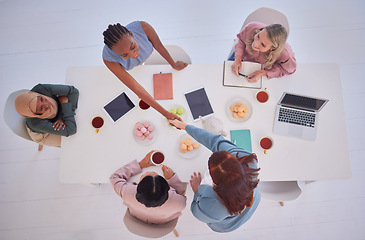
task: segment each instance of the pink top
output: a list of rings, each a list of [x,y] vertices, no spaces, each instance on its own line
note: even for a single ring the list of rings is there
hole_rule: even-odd
[[[238,42],[235,47],[235,56],[240,56],[243,61],[257,62],[261,64],[265,64],[264,53],[253,51],[250,48],[247,44],[251,37],[256,34],[256,30],[258,30],[266,26],[265,24],[257,22],[252,22],[247,24],[245,28],[237,35],[239,41]],[[264,68],[267,72],[268,79],[281,77],[287,75],[294,73],[296,70],[296,60],[293,52],[289,44],[287,42],[284,49],[276,60],[274,64],[272,65],[271,69]]]
[[[142,171],[136,159],[130,163],[120,168],[110,177],[110,181],[118,195],[123,199],[123,203],[129,208],[131,215],[147,223],[162,224],[170,221],[182,215],[181,212],[186,206],[186,200],[185,193],[187,184],[180,181],[176,174],[170,179],[166,181],[170,184],[169,196],[166,202],[162,205],[158,207],[147,207],[143,204],[137,201],[136,197],[137,189],[137,183],[128,183],[127,180],[131,177],[142,172]]]

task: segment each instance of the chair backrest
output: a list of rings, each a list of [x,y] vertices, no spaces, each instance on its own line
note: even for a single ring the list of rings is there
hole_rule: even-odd
[[[287,31],[288,35],[290,30],[288,20],[286,16],[282,13],[276,10],[269,8],[268,8],[262,7],[264,8],[260,8],[248,15],[240,31],[241,32],[245,26],[249,23],[254,21],[263,23],[267,25],[274,24],[280,24],[284,26]]]
[[[10,94],[7,99],[6,101],[4,110],[4,114],[3,114],[5,122],[12,131],[17,135],[28,140],[32,141],[32,140],[28,134],[26,128],[25,122],[25,118],[18,114],[18,113],[15,108],[15,100],[18,95],[29,90],[25,89],[21,89],[23,90],[16,91]]]
[[[301,188],[298,186],[298,182],[296,181],[262,181],[259,183],[259,187],[262,197],[266,199],[277,201],[289,201],[297,199],[301,194],[302,192]]]
[[[167,50],[175,62],[176,61],[182,61],[186,63],[191,64],[191,60],[188,54],[180,47],[176,45],[164,45]],[[154,48],[154,50],[151,55],[144,63],[146,65],[157,65],[168,64],[168,63]]]
[[[127,210],[124,217],[124,223],[128,230],[133,233],[139,236],[150,238],[159,238],[166,235],[174,230],[178,220],[178,218],[175,219],[167,223],[163,224],[148,224],[141,221],[130,214],[129,209],[127,209]]]

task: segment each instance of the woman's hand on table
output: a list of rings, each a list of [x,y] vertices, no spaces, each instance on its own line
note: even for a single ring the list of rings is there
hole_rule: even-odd
[[[194,193],[197,191],[199,186],[201,182],[201,174],[202,173],[198,172],[198,175],[195,171],[193,175],[191,175],[190,184],[192,189]]]
[[[171,66],[176,70],[181,70],[185,68],[188,64],[182,61],[176,61],[174,65],[175,66]]]
[[[144,168],[146,168],[150,166],[154,166],[154,164],[150,162],[150,158],[152,154],[155,150],[150,151],[139,163],[139,167],[140,165],[141,169]]]
[[[170,168],[164,165],[162,165],[162,168],[161,168],[163,172],[164,178],[167,180],[171,179],[174,175],[175,174],[173,170]]]
[[[246,78],[249,82],[257,82],[262,76],[266,76],[267,73],[266,70],[261,70],[257,71],[253,73]]]
[[[187,124],[182,121],[176,119],[174,120],[169,120],[167,121],[171,124],[170,125],[177,127],[175,128],[182,130],[180,129],[184,130],[185,130],[185,129],[187,125]]]

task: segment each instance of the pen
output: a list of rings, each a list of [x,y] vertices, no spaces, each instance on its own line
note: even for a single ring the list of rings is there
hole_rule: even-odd
[[[248,77],[249,76],[239,73],[238,72],[239,75],[244,77]]]
[[[245,74],[238,73],[239,75],[250,79],[253,77],[255,76],[250,77],[247,75],[243,75]]]

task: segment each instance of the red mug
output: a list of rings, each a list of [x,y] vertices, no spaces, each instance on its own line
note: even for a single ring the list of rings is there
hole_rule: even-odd
[[[102,127],[104,123],[104,119],[102,117],[98,116],[96,117],[94,117],[92,121],[92,126],[96,129],[96,133],[98,133],[100,128]]]
[[[266,87],[265,90],[262,90],[258,92],[257,91],[256,98],[260,103],[264,103],[268,101],[269,97],[269,95],[266,90]]]
[[[139,101],[139,106],[142,110],[146,110],[151,106],[149,105],[141,99]]]
[[[155,165],[159,165],[163,163],[165,159],[165,157],[163,153],[159,151],[156,151],[152,153],[150,159],[151,162]]]
[[[273,145],[273,141],[272,138],[268,137],[263,137],[260,141],[260,145],[264,150],[264,154],[268,153],[267,152],[267,150],[271,149]]]

